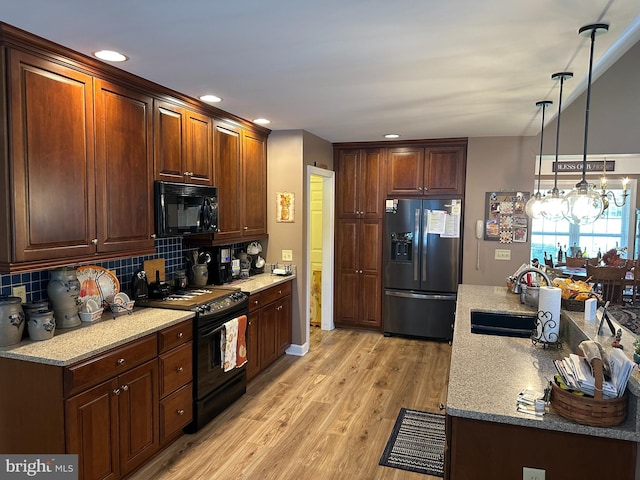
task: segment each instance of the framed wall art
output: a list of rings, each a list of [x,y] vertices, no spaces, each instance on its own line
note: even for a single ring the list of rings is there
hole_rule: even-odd
[[[527,241],[528,237],[528,218],[525,212],[525,206],[530,196],[530,192],[506,191],[498,192],[487,192],[485,203],[485,219],[484,240],[491,241],[498,241],[501,243],[523,243]]]
[[[293,223],[295,220],[295,197],[294,193],[290,192],[277,192],[276,195],[277,199],[276,214],[276,222],[281,223]]]

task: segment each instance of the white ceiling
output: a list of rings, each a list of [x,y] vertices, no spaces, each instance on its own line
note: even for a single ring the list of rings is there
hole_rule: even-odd
[[[634,0],[325,0],[101,0],[4,0],[0,13],[0,20],[86,54],[103,48],[120,50],[131,58],[119,67],[193,97],[212,92],[224,99],[217,107],[250,120],[259,117],[270,118],[272,130],[303,129],[332,142],[381,140],[384,133],[401,133],[401,139],[535,135],[540,131],[535,102],[547,98],[557,103],[557,83],[549,78],[556,71],[574,71],[574,79],[565,83],[563,107],[584,90],[588,61],[589,40],[577,35],[580,26],[597,22],[610,23],[610,33],[596,37],[595,58],[609,65],[640,38],[640,1]],[[550,120],[555,114],[555,104],[547,113]]]

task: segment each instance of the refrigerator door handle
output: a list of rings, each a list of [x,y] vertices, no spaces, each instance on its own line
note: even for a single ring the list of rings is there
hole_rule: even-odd
[[[411,298],[425,300],[445,300],[454,301],[458,298],[456,294],[430,294],[418,293],[406,292],[392,291],[386,290],[384,295],[405,298]]]
[[[427,278],[427,262],[428,230],[428,226],[429,210],[425,209],[423,212],[422,239],[422,253],[421,257],[422,271],[422,276],[421,280],[426,282]]]
[[[419,264],[419,259],[418,255],[420,230],[420,217],[421,209],[415,209],[414,216],[414,239],[412,243],[413,257],[413,280],[418,282],[419,278],[418,276]]]

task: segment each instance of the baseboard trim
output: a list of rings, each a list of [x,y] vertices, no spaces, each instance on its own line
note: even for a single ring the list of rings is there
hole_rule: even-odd
[[[302,345],[293,344],[288,348],[287,349],[285,353],[289,355],[300,356],[304,356],[309,350],[309,343],[307,342]]]

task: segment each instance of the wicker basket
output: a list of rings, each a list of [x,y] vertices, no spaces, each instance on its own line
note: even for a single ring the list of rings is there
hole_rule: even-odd
[[[562,308],[569,311],[584,311],[585,307],[585,300],[565,299],[564,297],[561,301]],[[600,301],[596,295],[594,295],[590,298],[596,298],[598,306],[604,305],[604,303]]]
[[[552,387],[551,404],[555,412],[568,419],[584,425],[599,427],[609,427],[621,424],[626,417],[627,409],[627,392],[621,397],[610,399],[602,399],[602,362],[594,359],[594,375],[596,379],[596,386],[595,397],[579,396],[558,387],[555,383],[551,382]]]

